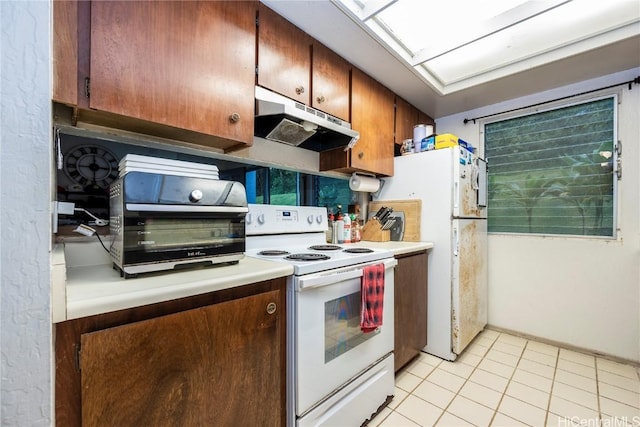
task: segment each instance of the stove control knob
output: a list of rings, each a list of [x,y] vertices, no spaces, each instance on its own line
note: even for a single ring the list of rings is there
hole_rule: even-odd
[[[251,224],[252,222],[252,215],[251,213],[247,213],[245,217],[245,223],[247,224]]]
[[[323,220],[323,216],[322,215],[318,215],[316,218],[316,222],[319,224],[321,224]]]
[[[259,214],[257,218],[257,222],[260,224],[264,224],[265,222],[265,218],[264,214]]]
[[[203,195],[202,191],[197,189],[195,189],[190,193],[189,198],[189,200],[194,203],[199,201],[202,199]]]
[[[314,216],[313,215],[309,215],[307,218],[307,220],[309,224],[313,224],[314,218]]]

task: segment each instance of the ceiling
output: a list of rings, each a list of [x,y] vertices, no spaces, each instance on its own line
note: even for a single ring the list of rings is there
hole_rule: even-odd
[[[437,118],[617,72],[640,67],[640,2],[636,0],[611,0],[597,3],[609,5],[604,9],[592,11],[586,17],[593,20],[570,25],[565,18],[553,31],[547,31],[553,20],[545,15],[546,23],[540,21],[545,10],[557,11],[572,6],[575,15],[576,5],[586,7],[597,4],[591,0],[513,2],[521,7],[484,20],[480,28],[465,37],[452,37],[456,30],[456,19],[450,19],[451,37],[441,30],[430,35],[428,21],[437,18],[435,12],[424,17],[425,29],[424,46],[407,47],[412,42],[401,39],[400,30],[390,35],[381,30],[395,20],[389,13],[394,6],[394,0],[261,0],[262,2],[423,111]],[[517,46],[513,42],[523,40],[519,34],[509,36],[509,43],[501,46],[499,37],[520,26],[526,36],[535,33],[531,38]],[[407,25],[417,26],[415,17],[407,19]],[[430,3],[423,0],[396,0],[402,2]],[[531,3],[538,9],[531,13]],[[366,13],[374,10],[373,18]],[[425,57],[435,59],[421,62]]]

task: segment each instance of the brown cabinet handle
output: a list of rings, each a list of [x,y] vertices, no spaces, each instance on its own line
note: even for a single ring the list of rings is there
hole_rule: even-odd
[[[295,89],[295,90],[298,95],[299,95],[305,92],[305,88],[302,86],[300,86]]]
[[[324,100],[326,100],[324,96],[319,96],[318,98],[317,96],[317,101],[318,103],[322,103],[326,101]]]
[[[239,114],[234,112],[229,117],[230,122],[235,123],[236,123],[240,120],[240,116]]]
[[[364,152],[359,152],[358,154],[358,158],[361,159],[364,157]]]
[[[271,302],[267,304],[266,309],[267,313],[270,315],[274,314],[276,312],[277,308],[277,306],[275,302]]]

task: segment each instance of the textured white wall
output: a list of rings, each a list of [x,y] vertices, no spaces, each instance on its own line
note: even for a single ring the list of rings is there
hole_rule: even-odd
[[[618,136],[623,144],[622,164],[623,180],[619,182],[618,240],[602,240],[582,238],[511,236],[493,234],[489,236],[488,262],[489,266],[489,324],[500,327],[640,362],[640,119],[640,86],[636,85],[630,91],[626,86],[620,87]],[[463,124],[463,119],[496,113],[631,80],[640,74],[640,68],[612,75],[455,115],[436,119],[438,133],[453,133],[477,146],[480,136],[480,123]]]
[[[52,330],[50,312],[50,266],[49,255],[51,235],[50,226],[51,157],[50,22],[50,4],[46,1],[0,1],[0,243],[0,305],[1,403],[0,424],[4,426],[46,426],[52,424]]]

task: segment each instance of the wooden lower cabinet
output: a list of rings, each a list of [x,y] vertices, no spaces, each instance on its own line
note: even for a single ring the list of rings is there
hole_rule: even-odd
[[[64,322],[56,325],[56,425],[61,426],[166,426],[243,425],[284,426],[286,421],[285,370],[285,283],[283,278],[243,287],[144,307]]]
[[[398,264],[395,270],[395,290],[394,294],[395,304],[394,311],[395,331],[394,345],[395,371],[397,372],[409,362],[420,354],[421,349],[427,344],[427,264],[428,258],[427,251],[422,251],[409,254],[396,256]]]

